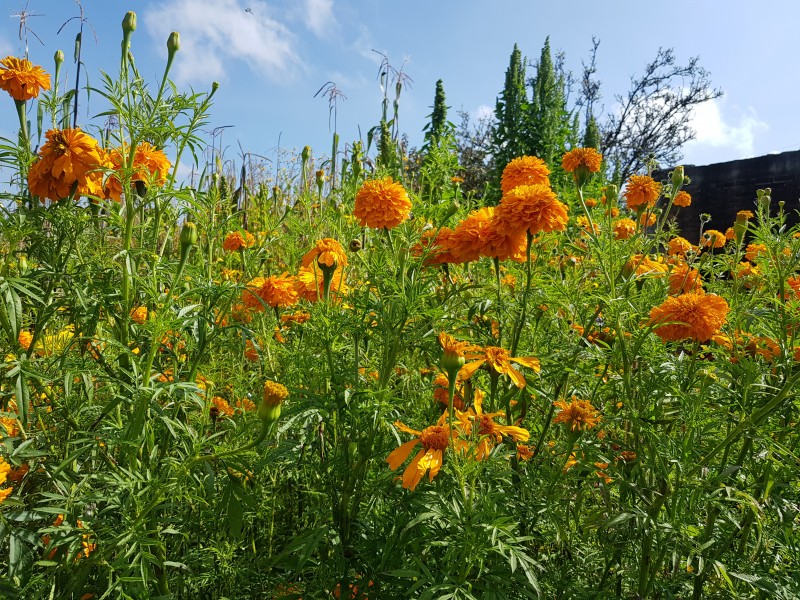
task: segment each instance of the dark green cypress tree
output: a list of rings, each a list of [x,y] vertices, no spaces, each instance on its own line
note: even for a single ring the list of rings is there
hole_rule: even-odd
[[[443,135],[447,122],[447,110],[443,82],[440,78],[436,83],[434,103],[430,116],[430,122],[425,128],[425,143],[423,146],[423,152],[432,145],[436,145]]]
[[[548,37],[545,41],[532,85],[533,91],[530,109],[527,114],[526,124],[527,152],[537,156],[552,166],[557,162],[571,137],[575,137],[572,130],[571,116],[566,106],[565,82],[563,76],[558,76],[553,61]]]

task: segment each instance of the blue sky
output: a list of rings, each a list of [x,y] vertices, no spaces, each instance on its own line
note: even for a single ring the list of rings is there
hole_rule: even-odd
[[[600,39],[597,77],[603,82],[601,107],[610,112],[615,108],[614,95],[626,92],[632,75],[639,73],[661,47],[674,47],[679,64],[696,55],[725,96],[699,109],[692,120],[699,139],[686,145],[684,163],[705,164],[800,148],[800,128],[796,108],[800,82],[791,63],[796,53],[796,25],[800,20],[800,3],[795,0],[717,2],[676,0],[669,3],[616,0],[601,3],[576,0],[568,4],[530,0],[407,0],[401,3],[378,0],[85,0],[84,58],[91,84],[99,84],[99,69],[112,73],[117,70],[122,18],[126,10],[136,10],[139,24],[131,45],[141,72],[157,86],[166,57],[166,39],[172,30],[181,32],[182,46],[171,75],[182,89],[208,90],[213,80],[220,83],[209,127],[231,126],[221,134],[228,159],[237,157],[239,148],[274,159],[277,146],[297,149],[309,143],[317,155],[329,153],[330,143],[328,103],[314,93],[330,80],[348,97],[338,105],[338,128],[342,146],[364,136],[380,119],[379,51],[414,80],[400,98],[400,127],[417,146],[432,103],[436,80],[442,77],[453,121],[458,108],[477,115],[494,107],[515,41],[531,62],[537,59],[546,36],[550,36],[552,49],[566,52],[566,65],[579,77],[582,59],[587,61],[593,35]],[[29,57],[52,73],[52,52],[62,48],[67,56],[65,73],[74,80],[73,45],[79,21],[64,22],[80,13],[73,0],[4,0],[0,21],[0,55],[23,55],[26,43],[19,37],[19,12],[27,10]],[[0,116],[0,135],[9,135],[17,125],[11,100]],[[82,101],[81,122],[104,109],[97,95]]]

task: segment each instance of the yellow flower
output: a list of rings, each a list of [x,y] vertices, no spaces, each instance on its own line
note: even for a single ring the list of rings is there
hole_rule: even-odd
[[[33,337],[32,333],[25,330],[20,330],[18,337],[18,342],[21,348],[26,351],[28,350],[32,341]]]
[[[620,240],[626,240],[635,234],[636,230],[636,223],[631,219],[627,218],[623,218],[613,222],[613,228],[615,239]]]
[[[31,166],[28,176],[28,183],[31,194],[40,198],[56,201],[69,197],[73,192],[77,195],[103,196],[102,177],[102,168],[107,165],[108,160],[96,140],[77,129],[64,129],[62,130],[51,130],[46,133],[46,142],[39,151],[39,159]]]
[[[501,189],[504,194],[521,185],[545,185],[549,188],[549,169],[544,161],[537,157],[531,156],[523,156],[514,159],[505,166],[501,178]]]
[[[148,317],[148,310],[146,306],[139,306],[131,310],[130,315],[131,320],[135,323],[140,324],[145,323]]]
[[[600,421],[600,416],[597,410],[593,407],[589,401],[580,400],[573,396],[570,403],[563,401],[558,401],[554,402],[554,406],[560,410],[553,420],[553,424],[563,423],[568,426],[569,430],[573,432],[587,430],[596,426]]]
[[[268,380],[264,384],[262,400],[259,406],[257,414],[261,420],[270,423],[275,421],[279,418],[282,406],[284,402],[289,395],[288,389],[280,383]]]
[[[320,266],[331,267],[343,267],[348,264],[348,260],[344,250],[340,243],[336,240],[332,238],[324,238],[316,242],[315,246],[304,255],[302,259],[302,265],[308,268],[315,259]]]
[[[26,101],[33,98],[38,97],[40,90],[49,90],[51,85],[50,76],[40,66],[36,66],[26,59],[21,59],[10,56],[0,61],[0,88],[6,91],[15,101]]]
[[[477,431],[480,438],[476,448],[475,456],[476,460],[482,460],[490,454],[494,446],[502,442],[504,436],[511,438],[514,442],[527,442],[531,434],[524,428],[512,425],[501,425],[493,420],[498,417],[505,417],[505,412],[484,413],[482,409],[482,396],[476,396],[473,406],[466,413],[458,412],[458,419],[465,432]]]
[[[408,457],[417,445],[421,443],[422,447],[403,472],[402,481],[403,487],[413,491],[427,471],[431,482],[440,470],[443,463],[443,452],[448,446],[451,435],[448,425],[444,424],[444,413],[436,425],[428,427],[421,431],[411,429],[399,421],[395,422],[395,427],[401,431],[416,436],[416,438],[403,444],[390,453],[386,460],[391,470],[396,470]]]
[[[678,341],[690,339],[702,342],[706,342],[719,332],[726,320],[729,307],[726,300],[716,295],[692,292],[669,297],[660,305],[652,309],[650,313],[650,323],[657,326],[653,331],[664,341]]]
[[[390,176],[385,178],[366,181],[356,194],[353,214],[359,221],[362,226],[378,229],[392,229],[409,218],[412,204],[407,192],[401,184],[394,182]]]
[[[650,176],[636,175],[632,175],[627,182],[624,194],[628,208],[635,209],[642,206],[652,207],[661,194],[661,184],[656,182]]]
[[[467,358],[474,359],[464,365],[459,371],[459,378],[465,380],[472,376],[481,366],[485,364],[496,373],[507,375],[518,388],[524,388],[527,384],[521,372],[512,366],[511,362],[530,368],[537,373],[541,370],[539,360],[533,357],[511,357],[509,351],[503,348],[491,346],[487,346],[476,353],[471,353]]]

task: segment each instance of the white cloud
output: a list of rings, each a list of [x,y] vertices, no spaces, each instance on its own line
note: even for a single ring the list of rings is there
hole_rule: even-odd
[[[319,37],[327,37],[339,26],[333,12],[333,0],[305,0],[303,9],[304,13],[305,24],[313,33]]]
[[[494,118],[494,109],[487,105],[480,105],[475,110],[470,113],[470,116],[473,121],[479,121],[483,119],[490,119]]]
[[[744,110],[728,109],[724,98],[704,102],[693,110],[691,126],[696,130],[696,138],[684,146],[685,161],[689,163],[702,164],[712,162],[720,162],[752,157],[755,153],[755,143],[757,135],[769,129],[768,124],[759,118],[754,108],[750,107]]]
[[[145,13],[144,19],[149,31],[153,37],[165,42],[171,30],[178,29],[181,35],[181,48],[175,61],[175,76],[178,81],[199,81],[204,83],[225,78],[231,61],[242,60],[257,74],[263,74],[275,80],[289,79],[302,64],[295,48],[295,39],[292,33],[280,22],[270,16],[271,8],[262,0],[171,0],[163,3]]]

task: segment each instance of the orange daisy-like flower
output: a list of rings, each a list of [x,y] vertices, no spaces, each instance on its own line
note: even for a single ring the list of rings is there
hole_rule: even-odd
[[[396,470],[408,457],[417,445],[421,444],[422,448],[411,461],[405,470],[402,477],[402,484],[404,488],[414,490],[427,471],[429,475],[429,481],[433,480],[440,470],[443,463],[443,454],[447,447],[451,436],[449,426],[445,424],[445,414],[443,414],[436,425],[428,427],[420,431],[409,428],[400,421],[395,422],[395,427],[401,431],[416,436],[416,439],[406,442],[390,453],[387,458],[387,462],[391,470]]]
[[[580,400],[573,396],[568,404],[566,401],[558,401],[554,402],[554,406],[560,410],[553,420],[553,424],[564,423],[572,432],[588,430],[598,425],[601,419],[600,415],[590,402],[585,400]]]
[[[624,268],[625,274],[629,276],[634,273],[636,277],[662,277],[668,272],[668,265],[661,261],[661,256],[656,261],[646,256],[636,254],[629,259]]]
[[[679,262],[670,273],[668,281],[669,283],[669,295],[676,295],[692,292],[697,293],[702,293],[703,282],[698,271],[689,267],[686,262]]]
[[[676,196],[673,201],[673,205],[680,207],[687,207],[691,205],[692,200],[691,196],[688,192],[684,191],[680,191]]]
[[[717,249],[724,247],[727,240],[725,234],[716,230],[710,229],[703,232],[702,237],[702,246],[704,247]]]
[[[636,223],[631,219],[627,218],[623,218],[613,222],[613,231],[616,240],[624,240],[628,239],[634,235],[636,231]]]
[[[548,185],[536,184],[518,186],[504,194],[501,201],[496,210],[496,216],[499,226],[512,231],[527,231],[532,234],[536,234],[540,232],[565,231],[568,220],[568,209],[567,205],[559,201],[556,195]]]
[[[511,357],[509,351],[500,347],[488,346],[484,348],[476,348],[477,352],[472,352],[466,357],[471,360],[459,370],[459,378],[465,380],[472,376],[479,368],[485,364],[497,374],[507,375],[518,388],[524,388],[526,384],[525,378],[521,372],[512,366],[512,362],[529,368],[538,373],[540,369],[540,361],[534,357]]]
[[[40,90],[49,90],[51,86],[50,75],[39,66],[34,65],[28,60],[10,56],[0,60],[0,89],[5,90],[15,101],[26,101],[38,97]]]
[[[402,185],[396,182],[390,177],[366,181],[358,191],[355,198],[354,215],[359,221],[361,225],[376,229],[392,229],[409,218],[412,204],[407,192]]]
[[[628,208],[635,209],[641,206],[645,206],[652,207],[661,194],[662,185],[651,178],[652,177],[641,175],[632,175],[629,179],[626,185],[626,189],[624,195]]]
[[[39,159],[31,166],[28,176],[28,183],[31,194],[40,198],[56,201],[66,198],[74,191],[76,195],[102,196],[102,168],[108,163],[105,153],[99,146],[97,140],[77,129],[65,129],[46,131],[46,142],[39,151]]]
[[[294,305],[298,299],[298,294],[294,287],[295,278],[291,277],[286,272],[279,276],[273,276],[266,278],[257,277],[250,281],[242,294],[242,301],[248,307],[259,312],[264,310],[264,305],[276,308],[283,308]]]
[[[573,173],[582,166],[592,173],[596,173],[600,171],[602,163],[602,155],[594,148],[575,148],[564,154],[562,158],[562,167],[566,172]]]
[[[240,250],[249,248],[255,245],[256,241],[253,235],[248,231],[244,231],[244,233],[237,231],[232,231],[227,234],[223,242],[223,249],[227,252],[235,252]]]
[[[465,432],[477,431],[480,438],[475,451],[475,459],[480,460],[486,459],[495,446],[503,441],[504,435],[516,442],[527,442],[530,437],[529,431],[521,427],[510,425],[501,425],[493,420],[498,417],[505,417],[505,412],[501,411],[493,413],[484,413],[482,409],[482,397],[476,397],[473,406],[466,413],[458,412],[458,420]]]
[[[501,189],[504,194],[521,185],[545,185],[549,187],[549,169],[544,161],[535,156],[523,156],[514,159],[505,166],[501,178]]]
[[[307,267],[316,259],[319,265],[329,267],[343,267],[348,264],[348,260],[344,250],[340,243],[336,240],[331,238],[324,238],[316,242],[315,246],[304,255],[302,259],[302,266]]]
[[[669,255],[684,255],[695,248],[689,241],[682,237],[676,236],[669,241],[667,251]]]
[[[719,332],[726,320],[729,307],[725,299],[713,294],[708,294],[693,292],[669,297],[660,305],[652,309],[650,313],[650,323],[658,326],[653,330],[664,341],[678,341],[690,339],[702,342],[706,342]]]
[[[324,276],[320,268],[315,262],[307,266],[300,267],[294,281],[294,288],[300,298],[310,302],[316,302],[324,297]],[[330,292],[332,298],[334,294],[345,294],[348,289],[343,280],[343,269],[337,267],[332,274]]]

